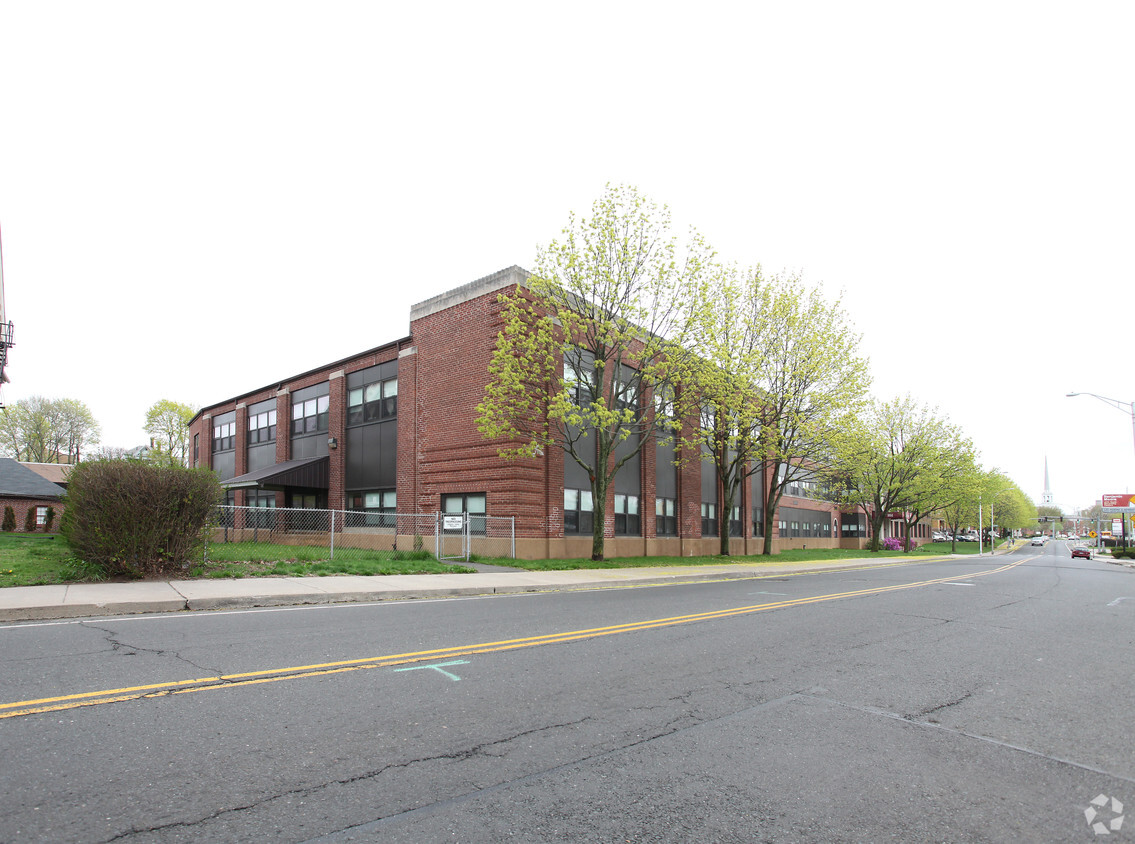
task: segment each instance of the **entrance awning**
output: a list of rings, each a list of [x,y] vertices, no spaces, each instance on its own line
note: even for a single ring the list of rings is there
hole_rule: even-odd
[[[258,488],[276,490],[294,487],[313,489],[329,489],[329,456],[324,456],[287,461],[220,482],[224,489],[239,489]]]

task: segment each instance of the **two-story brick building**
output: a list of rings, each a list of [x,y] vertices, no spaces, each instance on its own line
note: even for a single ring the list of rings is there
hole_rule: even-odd
[[[586,474],[559,449],[550,449],[540,458],[505,461],[476,428],[476,407],[483,398],[490,358],[501,326],[499,293],[524,282],[528,273],[516,265],[413,306],[408,335],[202,409],[190,423],[193,464],[215,469],[235,505],[342,509],[376,514],[462,512],[515,517],[517,555],[527,558],[589,556],[591,544],[590,486]],[[619,471],[607,502],[607,556],[714,554],[721,545],[716,535],[719,485],[711,462],[675,463],[673,444],[652,441]],[[841,517],[838,507],[819,498],[816,490],[802,483],[781,500],[775,547],[858,547],[864,538],[853,516]],[[729,521],[736,553],[760,553],[764,476],[757,471],[747,483]]]

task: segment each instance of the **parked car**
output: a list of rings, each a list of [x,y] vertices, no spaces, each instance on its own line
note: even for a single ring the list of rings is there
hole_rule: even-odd
[[[941,542],[948,541],[947,535],[941,532],[933,532],[932,537],[932,541]]]
[[[1071,556],[1074,559],[1080,557],[1089,560],[1093,558],[1093,552],[1090,548],[1082,546],[1077,546],[1072,549]]]

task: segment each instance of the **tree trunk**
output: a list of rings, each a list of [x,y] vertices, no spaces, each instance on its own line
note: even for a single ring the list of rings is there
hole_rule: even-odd
[[[719,549],[721,556],[728,556],[730,553],[730,543],[729,518],[731,514],[733,506],[732,497],[728,492],[722,492],[723,505],[718,513],[719,540],[720,539]]]
[[[601,561],[605,559],[605,504],[607,483],[605,477],[596,477],[592,482],[593,505],[593,543],[591,560],[596,561]]]
[[[762,554],[766,556],[772,556],[773,527],[775,522],[776,507],[779,503],[779,494],[774,500],[772,494],[766,495],[765,508],[763,516],[764,526],[764,540]],[[771,493],[771,489],[767,491]]]

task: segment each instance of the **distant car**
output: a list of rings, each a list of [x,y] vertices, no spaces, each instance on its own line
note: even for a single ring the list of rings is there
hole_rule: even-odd
[[[1074,559],[1080,557],[1086,559],[1092,559],[1092,549],[1081,546],[1072,548],[1071,557]]]
[[[1067,537],[1068,540],[1070,540],[1074,541],[1079,539],[1080,537],[1076,534],[1069,534]]]
[[[1033,537],[1030,543],[1031,546],[1044,546],[1046,542],[1046,538],[1042,536]]]
[[[932,541],[939,542],[943,542],[948,540],[945,534],[941,532],[934,532],[932,535]]]

